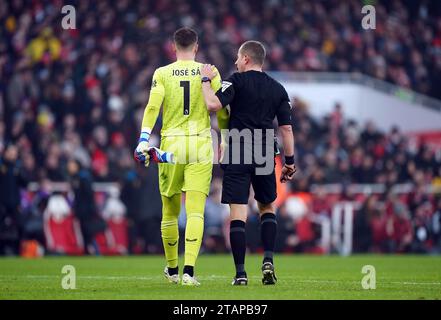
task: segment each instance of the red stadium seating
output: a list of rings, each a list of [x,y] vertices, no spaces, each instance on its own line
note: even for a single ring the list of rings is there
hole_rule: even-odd
[[[114,219],[107,221],[108,229],[104,232],[99,233],[94,237],[97,243],[98,249],[100,254],[105,255],[111,255],[128,254],[128,244],[127,221],[124,217],[123,219]]]
[[[59,220],[52,216],[45,218],[45,223],[44,228],[47,248],[50,253],[54,253],[72,255],[80,255],[84,254],[83,240],[82,237],[79,223],[71,212],[69,215]]]

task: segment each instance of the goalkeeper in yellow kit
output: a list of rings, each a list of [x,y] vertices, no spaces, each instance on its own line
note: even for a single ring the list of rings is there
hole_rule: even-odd
[[[178,218],[180,211],[182,191],[186,193],[186,201],[185,205],[187,217],[185,236],[185,258],[182,281],[182,285],[201,285],[194,276],[194,268],[203,237],[205,201],[209,192],[212,174],[213,151],[209,116],[202,93],[202,81],[211,81],[212,88],[216,92],[221,86],[221,80],[218,74],[213,80],[206,78],[201,78],[200,71],[202,64],[195,61],[195,56],[198,49],[198,37],[196,32],[189,28],[181,28],[174,33],[174,39],[177,61],[164,67],[159,68],[154,72],[149,100],[144,113],[139,143],[135,151],[135,158],[147,166],[150,160],[159,161],[159,183],[163,206],[161,226],[161,232],[167,263],[164,273],[169,282],[179,283],[178,262]],[[149,147],[148,141],[152,130],[159,114],[161,105],[163,106],[163,124],[161,132],[161,150]],[[228,118],[226,111],[220,111],[217,115],[220,128],[227,128]],[[167,156],[173,153],[173,160]]]

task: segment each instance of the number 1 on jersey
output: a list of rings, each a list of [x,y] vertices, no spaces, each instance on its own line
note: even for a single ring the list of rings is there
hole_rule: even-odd
[[[183,114],[185,115],[189,115],[190,111],[190,81],[180,81],[180,87],[183,87],[183,91],[184,95],[183,103],[184,109]]]

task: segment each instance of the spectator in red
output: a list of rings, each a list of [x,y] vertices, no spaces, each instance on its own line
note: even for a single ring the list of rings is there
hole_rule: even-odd
[[[411,251],[411,246],[413,238],[413,233],[411,219],[407,206],[399,200],[395,200],[393,207],[393,211],[394,215],[389,218],[388,224],[388,232],[390,243],[390,248],[392,252],[405,253]]]

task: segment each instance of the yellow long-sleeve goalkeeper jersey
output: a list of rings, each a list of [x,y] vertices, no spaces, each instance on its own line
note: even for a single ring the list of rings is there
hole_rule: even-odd
[[[166,66],[158,68],[154,73],[152,83],[149,100],[145,110],[142,125],[142,131],[150,133],[156,121],[162,103],[163,106],[163,124],[161,132],[162,136],[210,135],[210,122],[209,113],[205,104],[201,86],[201,78],[200,73],[201,63],[191,60],[179,60]],[[228,122],[228,114],[223,111],[217,114],[220,129],[227,128]],[[217,75],[211,82],[211,86],[215,92],[221,87],[221,78],[216,69]]]

